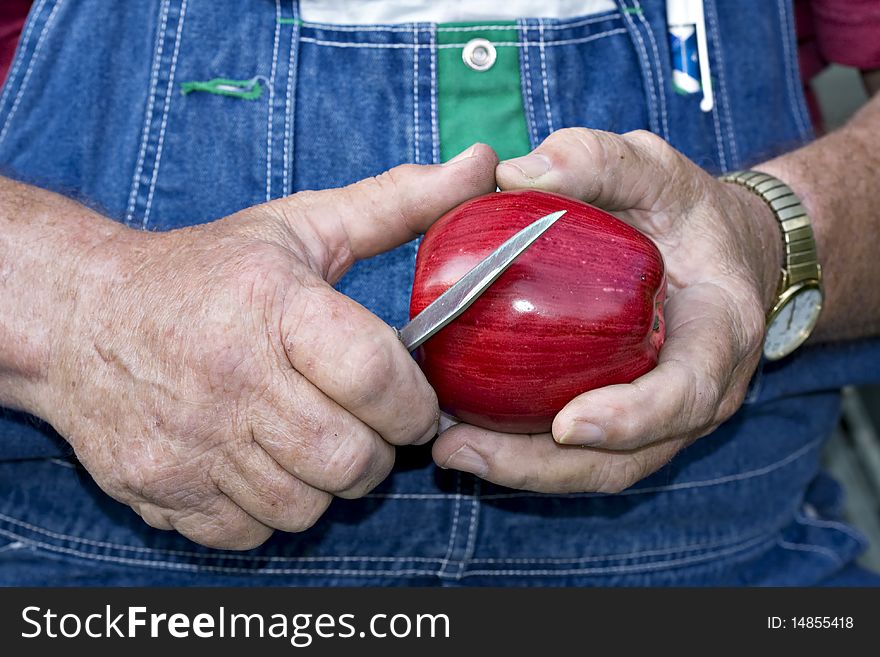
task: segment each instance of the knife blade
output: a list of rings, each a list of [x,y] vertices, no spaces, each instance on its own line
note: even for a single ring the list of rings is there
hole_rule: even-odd
[[[466,310],[484,291],[490,287],[513,262],[564,214],[567,210],[560,210],[547,215],[536,220],[507,240],[481,261],[438,297],[401,329],[395,329],[399,338],[409,351],[413,351]]]

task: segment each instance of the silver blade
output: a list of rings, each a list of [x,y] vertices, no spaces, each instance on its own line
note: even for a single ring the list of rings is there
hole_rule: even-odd
[[[466,310],[516,259],[567,211],[561,210],[542,217],[515,234],[474,267],[430,304],[398,332],[398,336],[409,351],[413,351]]]

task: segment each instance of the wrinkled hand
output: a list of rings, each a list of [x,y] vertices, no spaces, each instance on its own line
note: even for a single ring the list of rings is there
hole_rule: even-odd
[[[655,135],[640,131],[620,135],[584,129],[568,129],[555,132],[529,156],[501,163],[495,173],[502,189],[535,188],[570,195],[610,211],[652,237],[664,256],[669,282],[669,297],[665,311],[667,337],[656,368],[630,384],[610,386],[584,393],[570,402],[553,420],[552,434],[507,436],[460,423],[442,434],[433,448],[437,464],[471,472],[496,483],[520,489],[550,492],[619,492],[658,469],[690,442],[713,431],[740,406],[761,354],[765,312],[773,297],[782,261],[780,231],[770,211],[756,195],[736,186],[718,182]]]
[[[62,335],[53,346],[45,416],[72,445],[82,463],[105,492],[130,506],[155,528],[174,529],[195,541],[213,547],[247,549],[263,543],[275,529],[300,532],[316,522],[334,496],[352,498],[364,495],[388,474],[394,462],[394,446],[426,442],[436,434],[438,412],[435,393],[388,325],[331,286],[353,262],[411,240],[449,209],[471,197],[494,190],[495,154],[479,145],[458,161],[441,166],[404,166],[342,189],[303,193],[251,208],[211,224],[161,233],[142,233],[119,227],[102,247],[78,259],[80,283]]]

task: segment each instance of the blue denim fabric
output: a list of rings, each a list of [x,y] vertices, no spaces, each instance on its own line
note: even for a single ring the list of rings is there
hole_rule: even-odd
[[[838,420],[840,385],[877,379],[880,343],[868,341],[803,349],[787,360],[758,370],[742,411],[713,434],[685,450],[665,468],[620,495],[549,495],[510,490],[433,466],[428,447],[401,449],[394,473],[364,500],[336,500],[314,528],[299,535],[279,533],[257,550],[235,553],[202,548],[173,533],[156,531],[100,491],[53,430],[26,415],[9,413],[0,418],[0,584],[399,585],[809,585],[841,572],[856,580],[849,565],[865,544],[859,533],[839,522],[840,488],[819,470],[819,450]],[[0,165],[7,174],[71,195],[136,228],[165,230],[219,218],[241,208],[300,190],[340,186],[403,162],[437,162],[435,26],[423,23],[359,28],[298,23],[296,3],[267,0],[168,0],[115,4],[111,11],[99,0],[37,0],[0,101]],[[747,165],[812,138],[797,73],[792,10],[787,0],[705,1],[717,105],[710,114],[699,111],[699,98],[674,93],[662,0],[620,0],[618,12],[561,21],[524,18],[519,24],[524,103],[533,145],[561,126],[587,126],[616,131],[650,128],[713,173]],[[414,242],[355,266],[338,287],[392,324],[405,322],[416,246]],[[260,79],[265,91],[255,102],[201,93],[180,95],[181,82],[215,78]]]

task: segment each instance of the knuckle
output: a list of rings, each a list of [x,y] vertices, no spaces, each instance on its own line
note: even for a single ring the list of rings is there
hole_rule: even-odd
[[[118,484],[137,498],[150,501],[178,503],[182,501],[200,500],[203,479],[185,466],[162,463],[155,454],[151,454],[145,458],[124,459],[119,464],[115,475]]]
[[[639,152],[646,156],[650,160],[667,167],[672,168],[674,164],[680,164],[680,154],[667,142],[661,137],[652,132],[643,129],[639,129],[625,134],[624,139]]]
[[[654,133],[644,129],[638,129],[626,133],[624,137],[628,140],[652,149],[657,148],[663,148],[667,146],[667,143],[660,137]]]
[[[353,439],[342,439],[328,460],[326,467],[330,484],[331,492],[340,492],[356,488],[376,474],[373,471],[376,465],[375,453],[377,450],[371,446],[365,445],[360,441]]]
[[[198,528],[187,534],[191,540],[211,548],[243,551],[258,547],[271,537],[273,530],[252,519],[237,517],[232,514],[222,514],[202,523]]]
[[[149,503],[134,503],[133,508],[144,521],[148,525],[156,529],[163,530],[170,530],[172,527],[166,517],[166,513],[160,508]]]
[[[629,412],[616,414],[614,421],[614,432],[615,436],[614,441],[621,445],[632,445],[641,443],[644,440],[650,438],[646,434],[643,415],[637,409],[632,412]],[[640,404],[635,407],[635,409],[646,407]]]
[[[365,495],[371,491],[388,476],[393,468],[395,460],[393,447],[386,450],[381,450],[383,455],[375,458],[369,470],[354,482],[344,489],[339,490],[335,493],[338,497],[346,499],[356,499]]]
[[[254,523],[254,527],[242,528],[240,532],[236,535],[231,536],[229,539],[221,538],[221,548],[225,549],[243,551],[254,549],[260,546],[268,540],[274,532],[271,528]],[[222,533],[225,537],[226,532]]]
[[[302,217],[308,215],[319,201],[324,192],[311,190],[303,190],[291,195],[270,201],[257,206],[251,210],[258,210],[282,225],[290,225],[298,223]]]
[[[591,140],[595,139],[595,132],[588,129],[580,127],[569,127],[557,130],[550,134],[544,142],[545,144],[554,145],[568,145],[573,143],[582,144]]]
[[[286,424],[279,424],[274,431],[280,437],[274,440],[281,448],[286,460],[295,454],[299,454],[303,446],[311,452],[319,453],[326,449],[327,441],[334,445],[340,438],[340,434],[335,417],[320,406],[308,404],[302,404],[296,411],[296,415],[286,420]],[[266,437],[261,437],[261,441],[266,441]]]
[[[329,494],[322,494],[315,490],[313,494],[306,496],[307,499],[299,501],[294,512],[285,521],[283,526],[278,528],[291,533],[299,533],[307,530],[314,526],[323,515],[330,503],[332,498]]]
[[[737,386],[736,390],[726,396],[722,401],[719,407],[716,420],[720,423],[730,418],[738,411],[742,404],[747,390],[747,384]]]
[[[563,128],[552,133],[542,144],[541,149],[548,149],[552,151],[555,159],[564,167],[574,165],[581,161],[589,162],[592,168],[599,170],[603,169],[607,160],[606,137],[605,133],[585,128]]]
[[[366,191],[366,195],[354,194],[349,197],[353,207],[362,213],[364,204],[371,206],[370,211],[374,214],[387,215],[391,213],[392,219],[403,225],[407,225],[409,202],[407,191],[406,179],[418,173],[420,169],[419,165],[405,164],[393,168],[355,184],[350,190]]]
[[[370,407],[385,397],[388,388],[395,380],[395,358],[388,340],[377,340],[359,341],[351,347],[346,360],[352,364],[343,383],[343,394],[355,407]]]
[[[288,486],[277,477],[275,481],[268,479],[262,482],[261,485],[248,485],[249,493],[254,496],[257,505],[265,516],[273,521],[278,521],[283,520],[286,516],[290,501],[288,492],[290,487]]]
[[[433,426],[438,425],[440,414],[436,394],[430,386],[424,385],[426,391],[423,395],[415,386],[409,387],[410,393],[405,405],[400,402],[392,412],[388,414],[388,418],[396,417],[396,421],[383,432],[383,438],[388,442],[395,445],[408,445],[421,438]],[[396,401],[401,402],[402,398],[396,398]]]
[[[593,161],[599,166],[607,160],[607,147],[609,143],[609,138],[614,139],[606,133],[584,128],[570,128],[559,131],[563,133],[562,138],[566,146],[577,148],[582,151]]]

